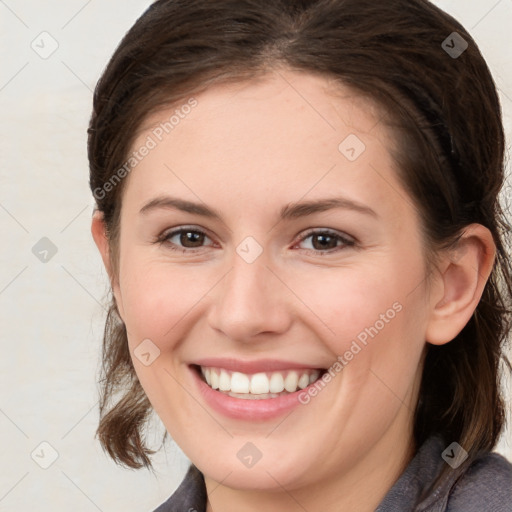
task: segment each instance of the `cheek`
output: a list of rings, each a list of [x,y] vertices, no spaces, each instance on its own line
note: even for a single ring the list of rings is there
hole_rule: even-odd
[[[420,302],[416,303],[419,294],[410,293],[414,287],[410,283],[420,283],[424,276],[421,266],[413,261],[401,266],[389,261],[377,261],[369,265],[358,268],[333,268],[317,269],[294,277],[290,275],[287,282],[304,305],[301,309],[304,313],[303,318],[311,317],[311,322],[318,326],[315,330],[322,333],[323,340],[328,343],[334,353],[341,354],[350,349],[351,344],[355,339],[363,346],[368,345],[370,340],[377,336],[385,337],[419,327],[419,323],[409,324],[405,317],[423,306]]]
[[[332,374],[340,377],[331,381],[340,393],[331,395],[333,402],[326,405],[334,410],[342,411],[342,415],[353,414],[353,418],[369,418],[370,410],[376,426],[383,425],[392,418],[403,401],[412,399],[412,386],[418,374],[418,366],[425,343],[424,336],[426,321],[423,280],[425,276],[421,258],[401,258],[397,255],[393,258],[382,258],[363,268],[330,269],[322,274],[318,270],[304,279],[296,279],[293,286],[296,294],[304,298],[308,306],[315,314],[316,333],[322,333],[322,341],[333,356]],[[369,405],[375,402],[377,396],[380,406],[379,413]],[[376,420],[379,414],[381,424]]]
[[[185,268],[154,260],[148,261],[142,258],[133,257],[126,260],[120,279],[125,320],[128,332],[140,337],[154,339],[157,343],[165,338],[167,342],[178,337],[181,332],[181,327],[186,325],[195,308],[212,287],[215,281],[209,273],[192,266]]]
[[[173,266],[167,262],[147,258],[144,254],[136,254],[135,251],[125,257],[120,275],[125,324],[127,329],[129,346],[135,371],[155,411],[162,417],[181,417],[180,424],[184,425],[188,421],[186,412],[193,406],[188,395],[183,392],[179,370],[176,363],[180,362],[177,356],[181,342],[190,336],[190,329],[201,315],[201,299],[214,284],[209,284],[208,272],[200,272],[197,267],[190,266],[186,269],[177,265]],[[150,360],[147,365],[139,357],[149,352]]]

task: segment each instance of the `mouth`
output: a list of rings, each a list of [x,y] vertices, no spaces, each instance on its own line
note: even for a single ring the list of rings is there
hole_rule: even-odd
[[[192,364],[191,367],[201,380],[213,390],[234,398],[249,400],[256,400],[273,399],[292,394],[304,389],[313,384],[325,374],[328,370],[315,368],[307,369],[294,369],[253,373],[244,373],[223,368]]]

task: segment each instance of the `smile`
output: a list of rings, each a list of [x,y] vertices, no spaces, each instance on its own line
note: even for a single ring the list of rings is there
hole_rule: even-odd
[[[199,369],[204,381],[213,389],[230,396],[243,399],[262,399],[275,398],[301,390],[314,383],[321,377],[322,371],[314,369],[289,370],[248,374],[221,368],[200,366]]]

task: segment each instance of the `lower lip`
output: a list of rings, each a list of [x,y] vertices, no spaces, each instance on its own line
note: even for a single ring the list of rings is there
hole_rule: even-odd
[[[198,373],[193,367],[189,367],[194,377],[200,392],[207,402],[213,409],[227,417],[235,419],[252,421],[265,420],[276,418],[292,410],[297,406],[302,405],[298,398],[301,393],[308,392],[308,388],[313,384],[301,390],[274,398],[264,399],[245,399],[235,398],[213,389],[205,382],[201,379]]]

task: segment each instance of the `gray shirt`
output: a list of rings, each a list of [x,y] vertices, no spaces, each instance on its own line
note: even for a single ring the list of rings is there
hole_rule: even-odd
[[[430,437],[420,448],[405,470],[384,498],[375,512],[512,512],[512,464],[499,454],[493,453],[484,453],[470,464],[462,464],[456,469],[451,469],[446,478],[424,498],[420,499],[421,494],[429,487],[446,463],[441,455],[447,445],[438,437]],[[207,496],[203,475],[195,466],[191,465],[184,479],[173,495],[153,512],[205,512]]]

